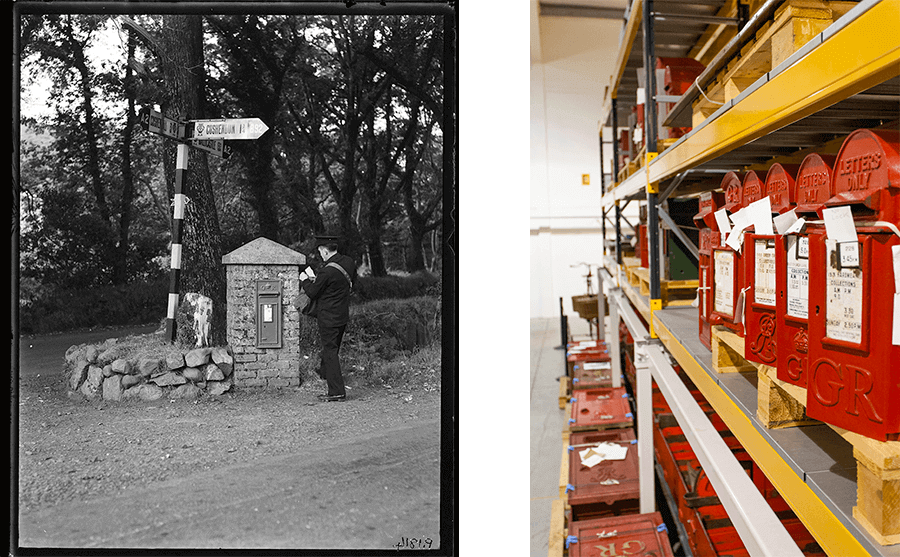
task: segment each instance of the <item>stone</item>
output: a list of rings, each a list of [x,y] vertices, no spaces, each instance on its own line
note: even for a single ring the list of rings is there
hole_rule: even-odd
[[[230,377],[232,373],[234,368],[233,364],[223,362],[216,364],[221,371],[225,377]]]
[[[143,380],[142,376],[136,375],[126,375],[121,377],[121,384],[123,389],[128,389],[142,382]]]
[[[233,364],[234,360],[233,357],[226,348],[222,347],[216,347],[212,349],[211,356],[212,361],[217,364]]]
[[[202,373],[200,369],[195,367],[186,367],[181,370],[181,375],[189,381],[196,383],[202,379]]]
[[[113,361],[111,366],[112,371],[119,374],[130,374],[132,366],[131,362],[124,358],[120,358]]]
[[[211,381],[207,383],[207,392],[214,396],[219,396],[231,389],[233,382],[230,378],[224,381]]]
[[[98,357],[100,352],[96,346],[92,345],[87,345],[85,352],[85,356],[88,362],[92,363],[96,363]]]
[[[114,374],[103,380],[102,394],[104,400],[121,401],[124,389],[122,383],[123,375]]]
[[[185,399],[190,400],[197,399],[201,395],[202,391],[198,386],[191,384],[184,384],[173,389],[169,396],[174,399]]]
[[[65,360],[69,363],[75,363],[82,355],[83,357],[82,345],[71,345],[67,350],[65,354]]]
[[[185,360],[184,355],[179,352],[175,352],[167,355],[165,360],[167,369],[171,370],[175,370],[181,368],[185,366]]]
[[[158,400],[163,397],[164,392],[162,388],[151,383],[146,383],[128,390],[127,393],[131,393],[134,392],[134,395],[143,400],[148,401]]]
[[[82,360],[77,360],[69,376],[69,385],[71,390],[76,390],[80,386],[87,376],[87,371],[89,367],[89,363],[85,360],[81,359]]]
[[[112,364],[106,364],[102,369],[102,371],[104,378],[108,378],[115,374],[112,368]]]
[[[149,380],[159,386],[165,386],[180,385],[185,383],[188,381],[181,375],[174,372],[169,372]]]
[[[220,381],[225,379],[225,375],[223,373],[216,364],[212,363],[208,363],[203,369],[203,375],[207,381]]]
[[[140,374],[141,376],[148,377],[159,370],[161,362],[158,358],[141,358],[134,367],[133,372]]]
[[[103,379],[102,369],[92,365],[87,369],[87,376],[84,382],[82,383],[80,391],[88,398],[95,398],[99,396]]]
[[[211,348],[198,348],[192,350],[185,354],[184,361],[185,359],[185,365],[189,367],[200,367],[209,362],[211,352]]]

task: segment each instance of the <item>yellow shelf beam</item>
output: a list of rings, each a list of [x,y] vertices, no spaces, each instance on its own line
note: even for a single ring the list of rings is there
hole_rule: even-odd
[[[628,20],[625,26],[622,40],[619,49],[614,72],[611,77],[609,88],[606,91],[604,102],[599,122],[606,122],[611,109],[611,100],[617,97],[618,88],[633,47],[638,31],[641,27],[643,2],[642,0],[634,0],[630,11]],[[617,135],[614,133],[614,140]]]
[[[837,556],[868,554],[860,542],[779,454],[754,426],[749,417],[743,412],[687,350],[658,317],[654,315],[653,324],[658,337],[736,437],[828,555]]]

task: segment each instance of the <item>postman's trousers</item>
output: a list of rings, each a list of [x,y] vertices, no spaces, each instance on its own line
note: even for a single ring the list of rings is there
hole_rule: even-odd
[[[319,333],[321,345],[321,362],[319,374],[327,383],[327,395],[333,396],[346,394],[339,358],[339,352],[346,325],[334,327],[324,326],[320,322]]]

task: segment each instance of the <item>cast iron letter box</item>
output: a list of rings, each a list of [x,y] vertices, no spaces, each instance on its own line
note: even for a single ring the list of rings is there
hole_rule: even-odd
[[[257,280],[256,299],[256,326],[257,338],[256,347],[261,348],[282,348],[282,286],[280,280]]]

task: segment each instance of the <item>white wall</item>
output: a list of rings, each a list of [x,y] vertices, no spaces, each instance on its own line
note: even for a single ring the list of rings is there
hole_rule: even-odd
[[[532,9],[532,41],[539,37],[539,49],[532,44],[532,60],[530,72],[530,154],[530,242],[531,274],[530,317],[555,317],[559,315],[559,298],[563,297],[565,310],[573,327],[587,326],[571,309],[571,296],[585,293],[585,267],[571,267],[583,262],[597,266],[602,260],[600,151],[598,127],[604,92],[613,70],[622,22],[617,20],[559,17],[537,17],[537,11]],[[582,174],[590,174],[590,185],[582,185]],[[612,227],[608,225],[607,238],[614,238]]]

